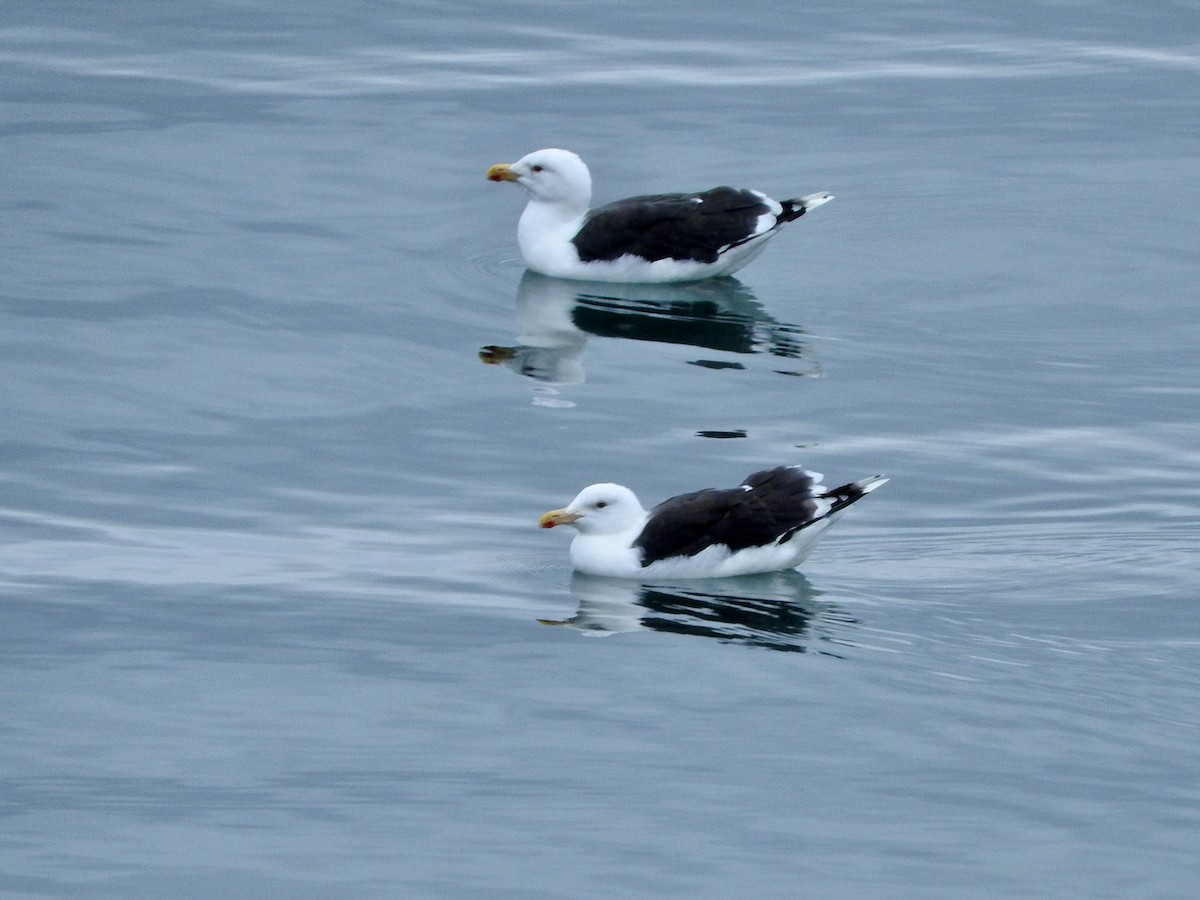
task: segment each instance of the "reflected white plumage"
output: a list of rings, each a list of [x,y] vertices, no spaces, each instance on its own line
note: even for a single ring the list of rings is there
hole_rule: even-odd
[[[662,577],[718,577],[779,571],[800,565],[823,534],[846,508],[887,481],[882,475],[831,488],[823,487],[821,475],[796,466],[784,466],[754,473],[735,489],[704,489],[670,498],[647,512],[630,489],[616,484],[594,484],[582,490],[568,506],[545,513],[538,522],[544,528],[571,524],[577,531],[570,548],[570,559],[575,569],[589,574],[625,578]]]
[[[512,164],[496,164],[486,171],[489,181],[512,181],[526,189],[530,197],[518,223],[518,241],[525,264],[538,273],[563,278],[633,283],[690,281],[732,274],[753,259],[781,227],[833,198],[824,191],[780,202],[758,191],[721,186],[704,192],[637,196],[589,210],[593,186],[588,168],[574,152],[553,148],[534,151]]]

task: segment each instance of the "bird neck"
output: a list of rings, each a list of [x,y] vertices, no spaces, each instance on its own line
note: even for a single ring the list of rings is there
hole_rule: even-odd
[[[542,223],[544,227],[562,223],[575,222],[581,219],[587,211],[590,199],[587,194],[576,197],[562,197],[552,200],[544,200],[532,195],[521,217],[522,226],[528,220]]]
[[[520,218],[518,225],[518,241],[528,262],[539,257],[539,244],[544,251],[547,246],[552,248],[571,238],[582,223],[586,209],[586,204],[581,208],[573,204],[562,201],[549,202],[531,198]]]

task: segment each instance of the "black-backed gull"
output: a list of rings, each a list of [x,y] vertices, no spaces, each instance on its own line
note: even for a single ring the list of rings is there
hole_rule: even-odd
[[[575,153],[560,149],[541,149],[528,154],[513,164],[495,164],[486,171],[489,181],[513,181],[525,188],[530,198],[518,224],[518,241],[525,264],[538,273],[563,278],[630,283],[691,281],[731,274],[754,259],[780,227],[833,198],[824,191],[780,202],[758,191],[722,186],[704,192],[664,194],[633,197],[588,210],[592,192],[590,172]]]
[[[826,530],[846,508],[888,480],[878,475],[830,489],[821,485],[822,475],[796,466],[783,466],[751,474],[738,488],[706,489],[670,498],[647,512],[630,489],[617,484],[595,484],[583,489],[567,507],[545,513],[538,522],[543,529],[568,524],[578,530],[569,548],[573,568],[588,574],[624,578],[667,577],[697,578],[762,573],[793,568],[802,562]]]

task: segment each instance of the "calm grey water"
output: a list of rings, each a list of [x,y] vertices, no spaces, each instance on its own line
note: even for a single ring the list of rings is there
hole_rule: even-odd
[[[0,895],[16,898],[401,897],[1191,897],[1200,871],[1200,406],[1197,213],[1200,206],[1200,8],[1193,2],[835,4],[662,7],[552,3],[9,3],[0,8],[0,677]],[[514,242],[520,191],[483,181],[486,166],[558,144],[590,160],[600,199],[732,182],[788,196],[827,188],[838,200],[789,228],[735,282],[637,289],[524,278]],[[649,586],[571,576],[564,535],[537,531],[535,518],[594,480],[624,481],[648,501],[796,461],[843,480],[883,471],[894,479],[839,523],[799,574]]]

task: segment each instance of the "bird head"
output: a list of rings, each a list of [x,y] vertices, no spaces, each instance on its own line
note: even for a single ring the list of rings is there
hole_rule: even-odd
[[[605,483],[591,485],[580,492],[567,507],[547,512],[539,520],[539,527],[550,528],[560,525],[572,525],[583,534],[608,534],[619,533],[643,523],[646,514],[635,494],[627,488],[616,484]]]
[[[589,171],[579,156],[570,151],[552,148],[533,151],[512,164],[495,164],[487,170],[486,177],[493,182],[511,181],[517,183],[526,189],[533,199],[549,203],[560,203],[586,210],[591,198],[591,179]]]

